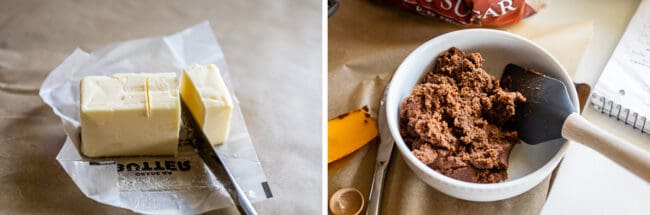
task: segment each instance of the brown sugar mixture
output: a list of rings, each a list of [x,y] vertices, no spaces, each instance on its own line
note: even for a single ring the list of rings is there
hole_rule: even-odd
[[[499,80],[485,72],[482,68],[484,60],[479,53],[466,53],[453,47],[436,57],[434,70],[427,73],[421,84],[416,85],[409,96],[402,103],[400,114],[400,133],[416,157],[430,167],[439,172],[450,177],[468,182],[493,183],[507,179],[508,158],[514,144],[518,144],[517,132],[509,127],[511,117],[515,115],[515,105],[526,101],[520,92],[510,92],[500,87]]]

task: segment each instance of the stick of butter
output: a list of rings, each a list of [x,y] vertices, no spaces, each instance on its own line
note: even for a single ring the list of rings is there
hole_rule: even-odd
[[[81,150],[84,155],[92,157],[151,155],[175,155],[177,151],[180,125],[180,104],[178,80],[175,73],[160,73],[156,74],[116,74],[111,77],[101,76],[90,76],[82,79],[80,87],[81,131]]]
[[[212,145],[217,145],[224,143],[227,138],[229,131],[229,127],[232,109],[232,103],[230,94],[223,81],[218,68],[214,65],[194,65],[184,70],[181,79],[181,97],[189,109],[198,124]]]

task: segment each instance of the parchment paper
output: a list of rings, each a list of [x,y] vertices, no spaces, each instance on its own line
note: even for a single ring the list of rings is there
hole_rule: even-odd
[[[181,135],[181,143],[178,156],[130,157],[95,159],[87,158],[79,153],[80,136],[79,107],[79,79],[89,75],[108,75],[118,73],[153,73],[174,72],[180,76],[182,69],[193,64],[215,64],[220,68],[221,73],[233,96],[234,104],[229,137],[225,144],[215,147],[252,203],[272,197],[267,181],[248,132],[229,78],[228,69],[222,52],[207,21],[193,27],[169,36],[140,39],[111,44],[90,53],[77,49],[60,65],[50,73],[41,86],[39,94],[61,119],[67,136],[66,142],[56,158],[84,194],[90,198],[103,203],[132,210],[139,213],[170,214],[200,213],[233,205],[232,201],[227,193],[205,166],[191,146],[183,141],[186,136]]]
[[[363,0],[341,1],[341,6],[337,13],[329,18],[328,31],[328,117],[331,118],[367,104],[375,117],[378,110],[380,97],[387,82],[402,60],[415,48],[426,41],[438,35],[462,28],[425,18]],[[538,214],[542,209],[550,188],[550,177],[531,190],[519,196],[500,201],[483,203],[460,200],[446,195],[429,186],[414,175],[404,162],[399,154],[394,151],[387,175],[381,211],[385,214],[428,214],[432,213],[473,214]],[[563,25],[523,23],[503,28],[531,39],[551,52],[565,67],[572,77],[575,73],[576,68],[591,37],[592,31],[592,23],[575,23]],[[328,198],[337,190],[344,187],[355,187],[367,196],[370,189],[376,153],[376,143],[373,142],[350,155],[329,165],[328,170]]]

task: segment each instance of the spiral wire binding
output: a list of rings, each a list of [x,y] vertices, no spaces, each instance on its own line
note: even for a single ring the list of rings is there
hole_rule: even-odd
[[[646,131],[646,123],[649,130],[650,128],[650,124],[646,116],[641,116],[636,112],[630,113],[630,109],[622,107],[620,104],[616,104],[611,100],[597,94],[593,92],[592,96],[591,103],[594,108],[604,114],[608,115],[608,117],[614,117],[618,120],[622,120],[625,124],[630,126],[635,129],[639,130],[643,133],[650,134],[650,131]]]

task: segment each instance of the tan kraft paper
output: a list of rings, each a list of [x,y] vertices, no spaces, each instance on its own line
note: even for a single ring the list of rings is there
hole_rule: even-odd
[[[411,51],[424,42],[441,34],[462,28],[363,0],[341,1],[341,7],[328,21],[328,119],[354,109],[367,105],[375,117],[384,87],[399,64]],[[457,199],[443,194],[418,179],[406,165],[399,154],[394,152],[386,179],[382,208],[383,214],[425,214],[429,212],[463,214],[537,214],[541,211],[551,186],[549,177],[530,191],[513,198],[495,202],[473,202]],[[522,23],[501,29],[527,37],[551,52],[565,67],[572,77],[592,35],[592,23],[580,23],[556,25],[527,23]],[[373,142],[350,155],[328,166],[328,198],[337,190],[344,187],[355,187],[367,196],[370,190],[376,151],[376,142]]]

